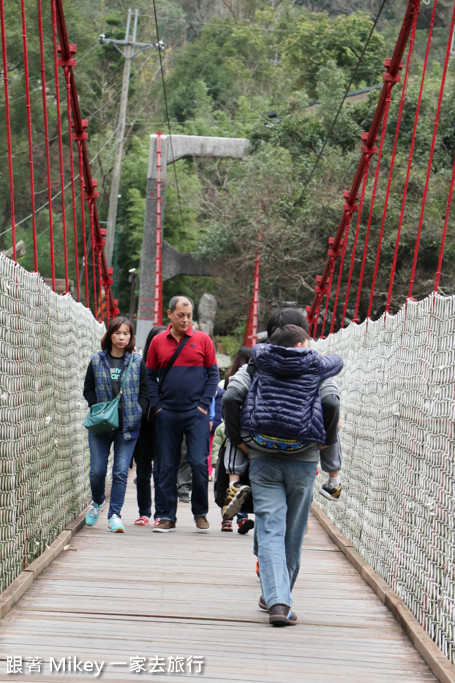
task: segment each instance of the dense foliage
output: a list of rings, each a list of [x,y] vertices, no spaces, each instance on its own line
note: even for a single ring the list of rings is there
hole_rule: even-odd
[[[384,58],[391,55],[406,3],[388,3],[359,63],[380,3],[366,0],[299,1],[231,0],[161,0],[155,4],[138,0],[139,19],[137,40],[150,43],[162,38],[167,46],[163,54],[152,48],[135,56],[130,80],[128,114],[114,254],[115,290],[123,313],[127,313],[130,297],[128,270],[140,265],[148,152],[148,134],[156,131],[250,138],[251,152],[244,162],[184,159],[168,170],[164,232],[166,240],[180,249],[195,251],[213,264],[214,278],[181,277],[165,283],[165,299],[180,290],[197,298],[205,290],[218,297],[217,334],[240,336],[250,303],[254,262],[258,247],[261,252],[261,315],[266,318],[272,306],[292,299],[303,306],[311,302],[316,281],[325,264],[328,238],[334,234],[341,216],[343,193],[350,185],[359,158],[360,134],[368,129],[378,96],[375,89],[356,102],[348,100],[332,125],[347,87],[352,91],[381,84]],[[100,215],[106,220],[124,58],[114,46],[98,44],[98,34],[118,39],[124,38],[128,5],[124,0],[64,2],[70,41],[78,44],[76,76],[83,115],[89,119],[89,146],[93,162],[93,174],[101,188]],[[418,298],[432,291],[448,185],[455,148],[453,125],[455,106],[454,68],[451,62],[432,176],[432,203],[425,215],[414,294]],[[427,157],[439,87],[443,46],[430,64],[422,108],[392,299],[392,309],[400,306],[406,294],[425,179]],[[400,196],[391,197],[382,250],[374,314],[381,314],[387,289],[400,209]],[[395,166],[398,185],[404,182],[419,84],[417,80],[410,82],[406,111]],[[366,261],[365,282],[371,281],[376,245],[381,227],[384,189],[380,189],[372,215],[370,239],[375,248]],[[455,292],[453,239],[447,247],[441,283],[443,293]],[[6,181],[0,184],[2,248],[8,247],[9,200]],[[20,148],[27,149],[24,104],[13,103],[13,117]],[[9,22],[11,45],[16,31],[16,52],[9,55],[10,69],[21,69],[20,23]],[[435,36],[448,24],[451,1],[442,0],[436,17]],[[422,5],[417,35],[426,38],[431,8]],[[48,275],[49,257],[44,240],[39,259],[42,275]],[[30,245],[31,223],[24,219],[17,235]],[[398,115],[399,85],[389,115],[391,127]],[[37,193],[46,193],[45,163],[37,180]],[[38,213],[38,232],[46,231],[46,207]],[[359,251],[353,264],[353,281],[358,280],[362,256]],[[29,209],[17,200],[16,217],[25,219]],[[386,138],[384,158],[389,160],[394,139]],[[29,248],[22,264],[33,269],[32,253]],[[31,106],[39,108],[41,95],[37,86]],[[369,295],[365,292],[359,305],[364,316]],[[31,73],[38,87],[40,76],[38,67]],[[61,217],[55,216],[55,230],[61,233]],[[61,250],[57,251],[57,267],[62,270]],[[31,37],[30,44],[36,60],[37,45]],[[421,63],[423,52],[419,46],[415,60]],[[387,160],[381,169],[381,176],[388,175]],[[21,89],[13,79],[12,96]],[[2,137],[0,154],[5,155],[6,144]],[[22,172],[27,184],[25,155]],[[38,113],[35,134],[40,139]],[[7,13],[18,11],[8,2]]]

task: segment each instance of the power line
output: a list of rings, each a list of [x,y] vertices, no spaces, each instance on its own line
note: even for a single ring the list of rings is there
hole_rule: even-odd
[[[121,167],[128,100],[131,66],[132,59],[143,51],[150,48],[157,48],[160,52],[164,45],[160,40],[156,43],[143,43],[136,40],[139,11],[135,9],[132,35],[130,38],[130,21],[133,10],[129,9],[125,36],[125,40],[106,38],[104,34],[99,35],[99,39],[102,44],[112,44],[120,53],[124,59],[123,79],[118,113],[119,125],[119,135],[116,142],[115,155],[111,183],[106,232],[106,241],[104,250],[108,266],[112,266],[112,259],[115,235],[121,171]]]
[[[298,205],[302,200],[304,193],[312,179],[323,153],[327,143],[331,135],[337,121],[342,108],[346,100],[353,82],[358,71],[361,62],[368,47],[369,43],[379,19],[386,2],[386,0],[382,0],[382,2],[370,32],[366,42],[360,55],[355,68],[353,71],[342,100],[325,138],[320,151],[314,163],[309,175],[303,185],[302,191],[295,203]]]
[[[161,21],[177,24],[184,24],[186,28],[190,28],[196,25],[203,27],[208,25],[213,21],[218,21],[231,26],[234,28],[244,28],[265,33],[276,33],[289,34],[291,35],[295,33],[295,27],[285,28],[274,26],[269,27],[256,24],[249,23],[244,19],[240,19],[233,21],[230,16],[213,16],[208,21],[198,20],[180,19],[168,16],[162,16]],[[145,17],[153,17],[153,15],[145,12],[140,12],[140,16]],[[341,12],[338,16],[348,16]]]
[[[172,154],[172,159],[174,159],[174,155],[171,129],[167,96],[161,51],[159,49],[159,58],[160,64],[163,93],[165,103],[166,117],[169,132],[171,152]],[[182,230],[184,229],[183,216],[180,191],[176,171],[175,164],[172,164],[175,178],[176,186]],[[154,14],[156,31],[157,43],[161,43],[159,31],[155,0],[153,0]]]

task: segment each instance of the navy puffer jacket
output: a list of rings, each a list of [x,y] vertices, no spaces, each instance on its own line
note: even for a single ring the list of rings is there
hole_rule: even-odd
[[[249,431],[279,438],[324,443],[326,436],[323,418],[322,406],[319,394],[319,384],[325,379],[339,373],[344,365],[341,357],[335,354],[323,356],[312,349],[295,347],[284,347],[268,344],[259,344],[252,348],[252,360],[257,369],[243,406],[241,414],[241,426]]]

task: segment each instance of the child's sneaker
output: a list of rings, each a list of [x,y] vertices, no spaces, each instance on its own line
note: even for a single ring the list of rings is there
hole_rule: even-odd
[[[232,522],[231,520],[223,520],[221,524],[221,531],[227,532],[231,532],[233,531],[233,527]]]
[[[254,520],[247,518],[243,518],[245,519],[241,519],[238,523],[238,533],[242,535],[248,534],[249,530],[250,530],[254,528]]]
[[[238,482],[234,482],[227,490],[223,508],[222,509],[222,516],[223,520],[230,520],[240,511],[246,498],[251,494],[251,488]]]
[[[95,525],[98,520],[99,515],[104,504],[103,502],[99,505],[92,501],[90,505],[89,509],[86,515],[85,521],[86,525],[91,526]]]
[[[125,528],[119,516],[115,514],[113,514],[108,521],[108,530],[112,532],[119,533],[123,533],[125,532]]]
[[[338,501],[340,497],[341,493],[342,485],[340,484],[336,487],[330,486],[328,482],[322,486],[319,492],[321,495],[330,500]]]

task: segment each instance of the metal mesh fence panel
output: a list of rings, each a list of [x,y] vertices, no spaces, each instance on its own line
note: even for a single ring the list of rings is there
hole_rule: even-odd
[[[315,500],[368,563],[403,600],[415,617],[451,662],[455,664],[455,582],[454,571],[455,549],[455,428],[455,298],[433,295],[421,302],[408,302],[398,314],[358,325],[353,324],[326,339],[314,343],[313,347],[323,353],[336,352],[344,359],[344,369],[338,377],[341,391],[341,433],[343,456],[342,476],[343,488],[340,502],[328,501],[317,493],[325,478],[320,472],[315,490]]]
[[[82,394],[84,377],[91,354],[100,348],[100,339],[105,328],[94,319],[90,311],[67,295],[61,297],[50,290],[38,274],[29,273],[0,254],[0,568],[0,591],[4,590],[58,535],[82,510],[90,501],[88,439],[82,423],[88,408]]]

